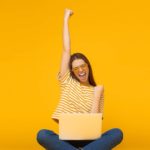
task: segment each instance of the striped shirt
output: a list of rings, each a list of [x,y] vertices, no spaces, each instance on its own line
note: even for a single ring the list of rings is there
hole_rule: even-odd
[[[65,113],[69,112],[70,113],[77,112],[82,113],[86,113],[91,111],[94,97],[94,86],[87,86],[83,85],[79,82],[73,78],[72,77],[69,70],[67,70],[67,71],[61,78],[59,73],[58,75],[58,80],[60,84],[61,92],[60,96],[60,100],[56,109],[53,113],[52,116],[53,119],[55,119],[59,120],[59,116],[61,112]],[[103,95],[100,99],[100,112],[104,113],[103,112],[103,106],[104,98]]]

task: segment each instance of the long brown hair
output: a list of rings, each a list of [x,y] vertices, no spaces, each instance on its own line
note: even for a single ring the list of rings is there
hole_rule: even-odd
[[[72,62],[77,59],[81,59],[85,61],[84,62],[88,64],[89,71],[89,75],[88,80],[90,84],[91,85],[96,86],[96,83],[93,76],[92,68],[89,61],[85,55],[81,53],[74,53],[73,55],[72,53],[69,64],[70,73],[72,77],[73,78],[80,82],[78,78],[75,76],[73,71],[72,70]]]

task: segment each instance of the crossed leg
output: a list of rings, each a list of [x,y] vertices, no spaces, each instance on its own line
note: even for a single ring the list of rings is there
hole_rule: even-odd
[[[84,150],[110,150],[120,143],[121,142],[123,138],[123,134],[121,130],[117,128],[112,128],[114,129],[109,130],[102,134],[102,136],[94,141],[90,143],[83,147]]]
[[[76,150],[76,148],[67,142],[62,140],[59,140],[59,136],[57,134],[50,130],[43,129],[39,131],[37,135],[37,139],[38,143],[46,149],[49,150]]]
[[[81,141],[76,141],[80,143],[77,144],[80,144],[84,145],[82,149],[85,150],[110,150],[120,143],[121,142],[123,138],[123,134],[121,130],[117,128],[115,128],[103,133],[101,137],[95,140],[85,142]],[[37,139],[38,143],[44,147],[45,149],[50,150],[75,150],[79,149],[75,147],[76,146],[69,143],[72,143],[68,141],[59,140],[59,136],[55,133],[54,132],[49,130],[43,129],[38,132]],[[78,143],[74,143],[76,144]]]

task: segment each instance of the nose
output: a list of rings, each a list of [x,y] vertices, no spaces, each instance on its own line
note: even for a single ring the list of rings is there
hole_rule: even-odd
[[[79,72],[82,72],[83,70],[83,68],[81,67],[79,67]]]

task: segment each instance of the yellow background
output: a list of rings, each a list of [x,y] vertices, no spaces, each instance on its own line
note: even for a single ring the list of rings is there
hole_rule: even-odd
[[[148,0],[139,1],[133,0],[122,1],[118,0],[111,1],[111,0],[102,1],[96,0],[45,0],[41,1],[29,0],[24,1],[16,0],[0,1],[0,86],[1,84],[0,95],[0,150],[40,150],[44,149],[36,142],[36,135],[39,130],[44,128],[53,130],[58,133],[58,125],[51,119],[51,115],[57,105],[59,98],[59,88],[56,76],[59,70],[62,47],[62,31],[64,8],[70,8],[75,12],[69,21],[71,40],[71,44],[72,52],[83,52],[89,59],[93,68],[95,79],[98,84],[104,84],[105,88],[105,103],[103,129],[105,131],[115,127],[121,128],[124,133],[124,139],[121,145],[117,146],[115,150],[124,150],[122,149],[132,150],[137,149],[146,150],[150,149],[149,139],[150,127],[150,97],[149,93],[150,79],[150,51],[150,5]]]

